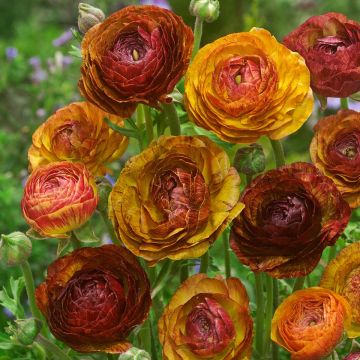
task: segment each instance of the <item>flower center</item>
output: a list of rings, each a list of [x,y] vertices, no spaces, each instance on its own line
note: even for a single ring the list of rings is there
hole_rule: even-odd
[[[338,36],[325,36],[327,37],[319,38],[317,39],[314,45],[314,49],[324,52],[328,54],[334,54],[340,49],[347,47],[351,45],[351,42],[346,39],[346,38]]]
[[[357,134],[353,133],[349,133],[351,134],[345,134],[342,136],[336,141],[334,146],[337,153],[351,160],[355,159],[357,157],[359,150],[359,142]]]

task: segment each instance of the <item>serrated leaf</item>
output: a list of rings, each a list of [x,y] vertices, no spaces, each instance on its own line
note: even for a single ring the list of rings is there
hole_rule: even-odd
[[[2,333],[0,333],[0,349],[5,350],[9,350],[13,348],[14,346],[14,345],[11,341],[11,340],[8,335],[6,335]]]
[[[14,314],[15,317],[20,318],[24,318],[25,314],[24,310],[21,304],[21,295],[25,285],[25,282],[23,276],[15,280],[12,276],[10,279],[10,291],[9,293],[5,287],[0,292],[0,304]]]
[[[125,136],[130,137],[132,137],[138,139],[139,137],[139,135],[137,131],[121,127],[111,122],[108,118],[104,118],[104,120],[109,127],[115,131],[120,133]]]
[[[68,53],[73,56],[77,58],[83,59],[82,58],[81,49],[73,45],[71,45],[72,51],[71,49]]]
[[[174,88],[173,92],[169,94],[169,97],[171,97],[174,103],[175,102],[181,104],[183,104],[183,94],[176,88]]]
[[[70,243],[70,238],[61,238],[63,239],[59,239],[57,249],[57,254],[56,252],[57,257],[61,256],[62,253],[65,249]]]
[[[49,238],[43,236],[34,230],[35,229],[30,228],[30,229],[26,231],[26,235],[32,239],[35,240],[44,240]]]
[[[80,242],[87,243],[91,243],[95,242],[100,243],[101,241],[96,235],[92,226],[91,221],[87,221],[82,227],[72,231],[75,233],[76,237]]]
[[[358,92],[350,96],[351,99],[356,101],[360,101],[360,92]]]

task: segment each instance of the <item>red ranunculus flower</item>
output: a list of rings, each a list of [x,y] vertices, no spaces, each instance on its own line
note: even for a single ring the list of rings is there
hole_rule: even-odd
[[[360,90],[360,25],[357,21],[348,20],[344,15],[337,13],[329,13],[312,17],[284,38],[284,42],[287,47],[303,56],[311,73],[311,85],[314,91],[320,95],[326,97],[347,97]]]
[[[136,258],[125,248],[113,245],[106,245],[97,248],[83,247],[57,260],[49,266],[46,280],[36,290],[36,300],[39,308],[46,318],[51,331],[54,336],[79,352],[97,352],[120,353],[126,351],[131,345],[125,340],[132,329],[143,322],[147,317],[151,303],[149,282],[145,272],[139,264]]]
[[[325,247],[334,244],[347,225],[351,211],[349,206],[344,200],[332,180],[320,173],[315,166],[305,163],[295,163],[265,173],[257,177],[244,191],[241,200],[245,205],[243,212],[234,220],[231,235],[231,246],[242,263],[250,266],[253,271],[267,272],[271,276],[277,278],[284,278],[304,276],[312,271],[317,264]]]
[[[185,25],[181,18],[170,11],[156,6],[129,6],[113,14],[103,22],[91,28],[86,34],[82,43],[82,54],[83,60],[81,69],[82,75],[79,85],[82,94],[91,102],[109,113],[125,116],[131,114],[138,102],[157,107],[159,101],[164,102],[169,100],[167,96],[173,89],[185,72],[189,63],[193,45],[193,34],[191,28]]]

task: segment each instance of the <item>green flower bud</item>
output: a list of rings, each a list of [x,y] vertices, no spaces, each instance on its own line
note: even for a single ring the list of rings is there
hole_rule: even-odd
[[[234,167],[241,173],[248,175],[254,175],[264,171],[265,167],[265,156],[262,147],[255,143],[249,146],[241,148],[236,153],[234,161]]]
[[[8,266],[13,266],[18,265],[26,261],[31,254],[32,246],[31,240],[24,234],[20,232],[14,232],[8,235],[1,235],[0,246],[0,260]]]
[[[220,9],[220,5],[218,0],[192,0],[190,4],[190,13],[194,16],[198,17],[207,22],[210,23],[214,21],[219,17]]]
[[[127,351],[119,356],[118,360],[151,360],[151,358],[149,354],[146,351],[133,347]]]
[[[107,211],[109,195],[112,189],[112,186],[109,180],[104,177],[98,177],[96,180],[97,189],[98,189],[99,200],[98,205],[98,209],[100,212]]]
[[[78,27],[81,33],[85,34],[90,28],[97,24],[102,22],[105,18],[105,15],[101,9],[97,8],[85,3],[79,3],[78,9],[79,13],[78,20]]]
[[[13,324],[8,323],[9,326],[5,329],[10,336],[11,340],[18,344],[22,345],[27,346],[32,344],[42,328],[42,324],[40,320],[35,318],[29,318],[27,319],[21,319],[15,320]]]

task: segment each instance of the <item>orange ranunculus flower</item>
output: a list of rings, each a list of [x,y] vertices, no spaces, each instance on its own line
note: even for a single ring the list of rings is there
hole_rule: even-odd
[[[320,120],[314,127],[315,133],[310,148],[310,152],[312,160],[317,167],[327,176],[333,180],[345,199],[353,209],[360,206],[360,113],[352,110],[340,110],[337,114],[326,117]]]
[[[98,201],[98,196],[95,181],[84,165],[80,163],[64,162],[55,162],[38,168],[30,175],[25,186],[24,193],[21,203],[23,215],[27,223],[35,230],[43,236],[61,238],[68,237],[67,233],[83,225],[90,217],[96,209]]]
[[[229,159],[225,152],[205,136],[162,136],[141,154],[130,159],[121,173],[109,197],[109,214],[118,236],[129,250],[154,264],[164,258],[175,260],[198,257],[205,253],[218,236],[243,208],[243,204],[239,202],[240,190],[240,178],[235,168],[231,167]]]
[[[191,119],[199,126],[212,131],[224,140],[235,143],[248,143],[255,142],[261,135],[266,135],[273,139],[280,139],[298,130],[308,118],[312,111],[313,105],[313,98],[310,86],[310,74],[302,57],[298,54],[292,52],[280,43],[265,29],[254,28],[249,32],[231,34],[221,38],[201,49],[190,66],[186,75],[185,86],[185,106]]]
[[[350,329],[348,331],[348,336],[352,338],[360,336],[360,243],[353,243],[342,250],[335,259],[331,261],[325,269],[319,286],[330,289],[346,298],[350,304],[352,309],[352,321]]]
[[[245,205],[245,210],[234,220],[231,235],[231,246],[241,262],[249,266],[254,272],[266,272],[271,276],[277,278],[286,278],[304,276],[310,273],[317,265],[325,248],[333,245],[344,230],[350,218],[351,210],[340,194],[332,180],[321,174],[312,164],[304,163],[294,163],[268,172],[255,178],[243,192],[241,200]]]
[[[234,359],[241,360],[251,360],[251,350],[253,323],[249,313],[249,299],[245,289],[239,279],[235,278],[223,279],[220,275],[210,279],[204,274],[196,274],[187,279],[179,288],[171,299],[158,323],[159,338],[163,348],[163,360],[194,360],[199,359],[230,360]]]
[[[93,248],[87,247],[81,248],[57,260],[48,267],[47,278],[36,290],[36,299],[37,305],[45,317],[54,336],[79,352],[94,352],[123,353],[132,345],[125,340],[132,329],[143,322],[147,318],[151,304],[150,287],[147,276],[135,257],[125,248],[113,245],[105,245]]]
[[[123,126],[123,120],[119,118],[104,112],[90,103],[84,102],[73,103],[59,110],[49,118],[37,129],[33,135],[33,143],[28,152],[31,170],[50,162],[63,161],[83,162],[94,175],[104,175],[106,171],[104,164],[108,163],[120,157],[126,150],[128,143],[128,138],[110,129],[103,119],[107,118],[119,126]]]
[[[344,331],[349,327],[351,316],[351,309],[349,304],[346,299],[330,290],[318,287],[314,287],[297,291],[284,300],[276,310],[272,322],[271,339],[279,345],[291,353],[291,360],[319,360],[324,358],[330,354],[341,339]]]
[[[193,45],[193,34],[191,28],[184,24],[182,19],[169,10],[154,6],[129,6],[109,16],[104,22],[91,28],[86,34],[82,43],[82,54],[83,60],[81,69],[82,75],[79,85],[82,94],[91,102],[108,112],[128,117],[135,108],[136,103],[142,103],[152,106],[158,106],[158,102],[165,102],[170,100],[167,96],[173,89],[185,72],[189,63]]]

